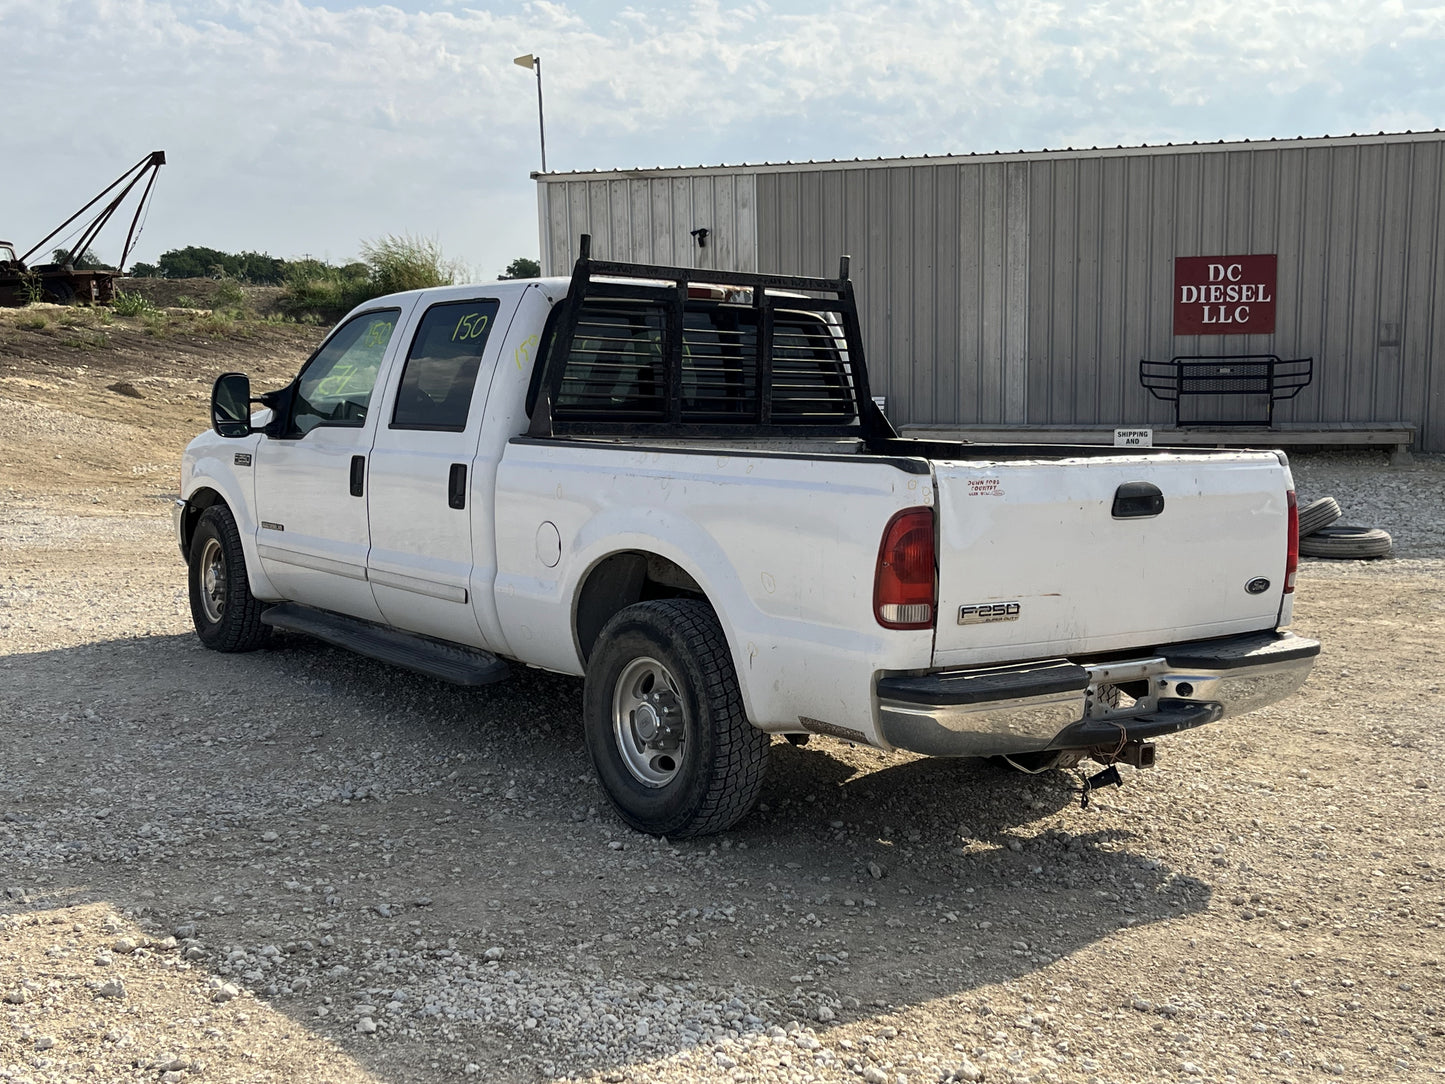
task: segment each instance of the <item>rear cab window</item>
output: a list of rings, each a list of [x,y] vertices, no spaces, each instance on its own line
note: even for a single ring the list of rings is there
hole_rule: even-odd
[[[764,423],[764,391],[769,422],[782,426],[847,426],[857,422],[852,371],[839,332],[818,313],[777,309],[773,314],[772,347],[767,358],[759,357],[759,312],[752,306],[689,302],[682,316],[681,362],[675,398],[668,384],[667,360],[670,335],[665,307],[654,303],[597,298],[582,303],[551,413],[555,422],[636,423],[673,423],[722,426]]]
[[[496,298],[436,303],[423,316],[406,358],[390,423],[390,428],[460,432],[465,430],[482,357],[495,324],[500,303]]]

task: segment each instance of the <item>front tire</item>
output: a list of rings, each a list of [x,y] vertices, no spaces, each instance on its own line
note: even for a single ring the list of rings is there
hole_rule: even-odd
[[[198,637],[207,648],[223,652],[243,652],[257,649],[269,639],[270,629],[259,620],[266,606],[251,595],[240,536],[231,511],[221,503],[204,510],[191,541],[188,581],[191,612]]]
[[[584,726],[587,746],[605,793],[622,819],[638,831],[680,838],[723,832],[752,810],[759,797],[766,769],[770,739],[746,719],[732,659],[716,615],[705,602],[688,599],[667,599],[638,603],[619,612],[604,626],[589,660],[584,691]]]

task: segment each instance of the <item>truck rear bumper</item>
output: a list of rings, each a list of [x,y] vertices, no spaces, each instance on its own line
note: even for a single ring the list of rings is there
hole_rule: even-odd
[[[880,737],[890,747],[936,756],[986,756],[1058,749],[1078,749],[1158,736],[1251,711],[1283,699],[1303,685],[1321,648],[1318,642],[1288,633],[1265,632],[1157,648],[1138,656],[1106,661],[1051,660],[1013,667],[938,672],[924,675],[885,675],[877,680],[875,695]]]

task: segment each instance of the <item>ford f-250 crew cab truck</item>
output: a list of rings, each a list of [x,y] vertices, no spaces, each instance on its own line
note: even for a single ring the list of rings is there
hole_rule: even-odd
[[[749,811],[760,793],[771,735],[820,735],[936,756],[1002,756],[1028,771],[1093,759],[1150,764],[1151,738],[1275,703],[1303,683],[1320,645],[1289,632],[1297,558],[1295,497],[1286,458],[1277,452],[993,446],[900,439],[871,400],[846,257],[838,280],[594,262],[585,244],[573,276],[407,292],[367,302],[340,323],[287,387],[253,400],[246,376],[224,374],[212,393],[213,428],[186,449],[176,521],[198,635],[218,651],[255,649],[274,627],[307,634],[459,683],[503,679],[513,662],[585,678],[583,732],[603,787],[624,821],[646,832],[682,836],[723,830]]]

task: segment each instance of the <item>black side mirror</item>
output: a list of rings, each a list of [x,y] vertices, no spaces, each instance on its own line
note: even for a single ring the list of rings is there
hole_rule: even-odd
[[[251,434],[250,415],[251,403],[249,377],[240,373],[226,373],[218,377],[214,385],[211,400],[211,417],[213,430],[222,437],[243,437]]]

